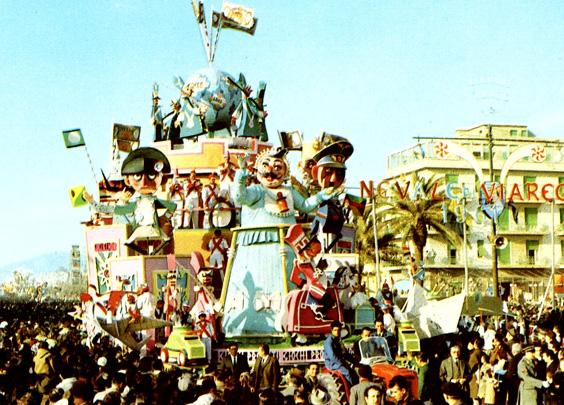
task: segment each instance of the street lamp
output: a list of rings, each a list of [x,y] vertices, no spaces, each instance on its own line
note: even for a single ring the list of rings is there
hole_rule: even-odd
[[[497,233],[496,225],[496,221],[492,219],[491,224],[491,235],[490,240],[492,255],[492,273],[493,295],[495,297],[499,297],[498,276],[498,258],[497,249],[495,241]],[[489,162],[489,175],[491,184],[494,184],[494,180],[493,157],[493,141],[492,130],[491,125],[488,125],[488,140]]]

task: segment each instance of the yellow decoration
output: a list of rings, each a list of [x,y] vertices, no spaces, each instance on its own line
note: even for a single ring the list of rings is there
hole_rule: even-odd
[[[84,198],[85,186],[83,185],[78,185],[80,186],[75,186],[70,189],[69,194],[71,199],[71,203],[74,208],[80,207],[88,204],[88,203]]]

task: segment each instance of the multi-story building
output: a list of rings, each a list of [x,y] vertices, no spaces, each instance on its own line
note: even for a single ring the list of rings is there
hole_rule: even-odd
[[[465,218],[468,225],[466,249],[462,246],[454,246],[443,240],[433,238],[432,230],[424,252],[424,265],[429,275],[428,282],[443,282],[460,287],[464,279],[465,259],[464,255],[466,251],[471,287],[484,290],[492,283],[492,221],[483,213],[481,197],[500,197],[506,201],[496,208],[502,212],[497,219],[495,237],[501,248],[497,249],[499,282],[503,286],[517,287],[535,298],[544,292],[553,269],[556,274],[563,273],[564,261],[564,141],[537,138],[525,125],[484,125],[458,130],[454,137],[426,137],[416,138],[417,143],[409,148],[388,156],[384,183],[398,185],[406,192],[406,198],[410,198],[410,190],[416,190],[412,179],[410,188],[405,186],[414,174],[420,178],[431,178],[440,183],[433,198],[444,198],[449,207],[459,214],[459,219]],[[401,267],[391,266],[384,262],[380,265],[383,273],[399,271]],[[496,207],[492,202],[489,215],[495,216]],[[465,208],[466,216],[460,215]],[[462,203],[463,193],[466,197]],[[501,183],[503,188],[497,187]]]

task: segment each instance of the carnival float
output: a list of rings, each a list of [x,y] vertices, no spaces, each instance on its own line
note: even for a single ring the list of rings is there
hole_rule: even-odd
[[[81,294],[82,308],[78,308],[92,337],[103,330],[131,349],[142,350],[161,344],[161,359],[182,367],[224,357],[223,342],[238,341],[251,362],[257,356],[254,347],[260,342],[271,342],[282,366],[324,361],[320,342],[331,330],[330,325],[335,319],[343,323],[349,333],[374,324],[375,312],[362,288],[358,257],[354,252],[355,230],[351,221],[359,209],[358,198],[345,192],[346,162],[354,156],[353,143],[345,137],[326,132],[307,142],[300,132],[279,132],[280,146],[274,145],[266,127],[265,82],[260,82],[254,93],[242,72],[237,77],[213,67],[218,31],[228,28],[254,34],[257,22],[252,9],[223,2],[221,11],[213,14],[209,31],[202,2],[192,2],[209,64],[184,80],[179,76],[172,81],[177,90],[166,115],[162,109],[158,83],[152,85],[150,119],[153,130],[150,141],[141,147],[140,126],[115,124],[111,140],[112,161],[94,195],[81,186],[72,188],[69,195],[75,207],[89,204],[91,216],[85,223],[88,291]],[[84,147],[84,138],[79,128],[62,132],[67,147]],[[334,384],[343,401],[348,388],[341,375],[327,372],[328,384]],[[417,349],[419,341],[413,328],[405,327],[405,351]],[[298,168],[299,178],[290,175],[289,153],[300,154]],[[392,360],[384,341],[386,360]]]

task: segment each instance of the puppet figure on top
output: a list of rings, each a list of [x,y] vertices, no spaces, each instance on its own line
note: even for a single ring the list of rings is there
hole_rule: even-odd
[[[289,164],[286,158],[287,149],[271,149],[258,156],[254,166],[259,184],[248,184],[247,179],[249,172],[247,157],[241,157],[232,188],[233,203],[242,207],[241,216],[242,227],[234,233],[236,251],[232,252],[232,266],[228,268],[222,294],[224,301],[223,329],[227,337],[282,333],[281,314],[284,299],[289,290],[296,287],[289,280],[295,255],[291,247],[285,243],[284,238],[288,226],[296,223],[295,215],[299,212],[311,212],[317,209],[322,202],[336,197],[343,189],[329,187],[308,198],[303,197],[294,187],[288,184],[289,176]]]
[[[318,151],[312,158],[314,163],[311,167],[311,175],[317,185],[323,190],[343,189],[344,185],[346,173],[346,167],[345,162],[352,154],[354,150],[353,146],[346,138],[324,132],[321,136],[315,143],[314,148]],[[313,221],[311,229],[311,237],[317,236],[319,240],[323,242],[325,253],[329,253],[342,236],[341,232],[346,220],[345,214],[343,208],[345,195],[341,194],[322,202]]]
[[[155,194],[162,183],[164,174],[170,173],[171,168],[167,157],[157,149],[149,147],[142,147],[132,151],[123,162],[121,170],[127,190],[135,193],[132,200],[124,201],[115,205],[100,204],[95,202],[90,194],[85,193],[85,199],[94,206],[95,211],[113,214],[113,223],[123,223],[131,225],[132,231],[125,244],[142,255],[173,252],[173,243],[171,218],[177,206],[174,202],[157,198]]]

